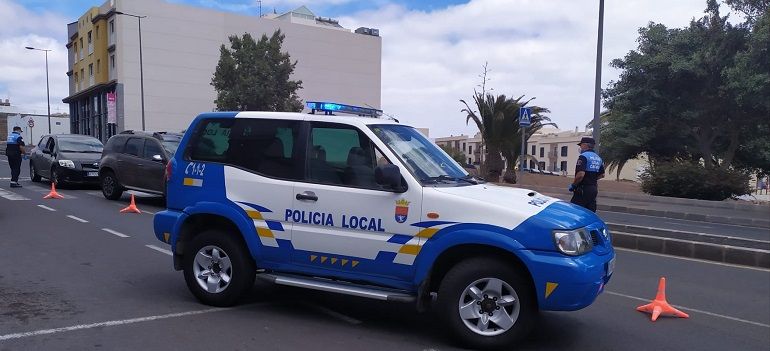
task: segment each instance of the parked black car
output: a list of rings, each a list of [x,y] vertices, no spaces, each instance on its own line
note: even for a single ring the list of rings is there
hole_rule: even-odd
[[[160,195],[165,195],[165,167],[171,155],[175,153],[181,139],[181,134],[161,132],[143,132],[128,130],[110,138],[105,145],[100,162],[99,173],[103,195],[108,199],[116,200],[120,198],[124,190],[129,189]]]
[[[40,182],[42,177],[49,179],[58,186],[89,183],[98,184],[99,180],[99,161],[103,148],[102,142],[94,137],[75,134],[63,134],[59,135],[44,135],[38,144],[30,153],[30,176],[33,182]]]

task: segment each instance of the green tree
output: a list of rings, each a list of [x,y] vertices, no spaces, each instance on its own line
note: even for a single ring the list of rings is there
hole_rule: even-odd
[[[746,17],[748,22],[754,22],[758,18],[766,14],[770,11],[770,0],[725,0],[725,3],[729,6],[735,11],[743,13]]]
[[[477,109],[475,112],[465,100],[459,100],[466,106],[461,111],[466,113],[466,124],[473,120],[480,132],[486,149],[485,160],[482,170],[485,174],[486,179],[494,182],[499,180],[504,167],[504,158],[508,163],[508,169],[510,173],[506,172],[506,181],[516,182],[516,176],[513,170],[520,154],[521,131],[518,122],[519,108],[526,106],[532,99],[522,102],[523,95],[516,99],[509,98],[504,95],[495,96],[491,93],[483,94],[477,91],[473,97]],[[527,130],[527,138],[546,125],[553,125],[545,114],[550,112],[548,109],[536,106],[532,106],[531,125]]]
[[[229,50],[223,43],[220,48],[220,58],[211,82],[217,93],[215,102],[217,110],[241,111],[245,110],[260,111],[290,111],[297,112],[302,110],[303,106],[297,94],[298,90],[302,88],[302,81],[290,79],[297,62],[292,63],[289,54],[281,51],[282,44],[285,37],[280,30],[276,30],[269,39],[264,33],[258,42],[247,32],[241,37],[234,35],[229,37],[230,46]]]
[[[716,0],[708,0],[705,17],[692,21],[687,28],[669,29],[661,24],[652,24],[640,29],[639,47],[622,58],[614,60],[611,65],[622,70],[619,81],[611,83],[605,94],[605,105],[611,112],[601,131],[603,135],[603,155],[615,161],[619,165],[643,152],[649,156],[652,169],[658,163],[674,163],[694,165],[710,170],[718,170],[721,174],[758,167],[756,160],[748,161],[747,153],[756,156],[756,150],[767,144],[768,104],[770,100],[767,88],[767,39],[761,38],[762,29],[749,30],[749,25],[734,26],[721,16]],[[665,176],[671,172],[651,172]]]
[[[456,148],[444,145],[440,145],[440,148],[445,151],[448,155],[462,166],[466,165],[467,164],[467,160],[464,153],[458,149]]]

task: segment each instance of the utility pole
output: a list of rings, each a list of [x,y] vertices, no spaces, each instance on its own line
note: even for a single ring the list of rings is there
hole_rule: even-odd
[[[605,0],[600,0],[599,12],[598,35],[597,45],[596,68],[595,93],[593,125],[593,137],[596,143],[595,150],[598,151],[600,147],[600,129],[601,125],[600,120],[600,105],[601,83],[601,73],[603,33],[604,2]]]

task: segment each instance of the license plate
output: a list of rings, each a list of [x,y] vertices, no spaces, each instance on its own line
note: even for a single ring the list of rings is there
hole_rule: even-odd
[[[607,263],[607,276],[613,275],[612,274],[614,270],[616,258],[613,258],[612,260]]]
[[[99,173],[97,172],[87,172],[86,176],[89,177],[98,177],[99,175]]]

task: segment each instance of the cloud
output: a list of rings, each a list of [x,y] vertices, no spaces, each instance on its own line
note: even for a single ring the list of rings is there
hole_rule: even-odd
[[[466,126],[459,99],[472,100],[473,89],[480,89],[482,67],[488,60],[490,69],[488,86],[493,93],[538,98],[532,103],[550,108],[552,120],[564,129],[582,128],[591,120],[593,113],[598,2],[565,0],[540,1],[532,0],[475,0],[467,3],[432,11],[410,10],[403,6],[392,4],[342,17],[339,23],[353,29],[361,26],[378,28],[383,39],[382,78],[382,106],[386,113],[394,115],[402,121],[417,126],[430,128],[432,137],[463,133],[472,134],[476,132],[475,126]],[[605,13],[602,76],[603,88],[611,80],[616,80],[619,72],[609,67],[609,62],[635,48],[639,28],[651,21],[663,23],[670,27],[686,26],[692,18],[702,16],[706,0],[685,0],[673,2],[662,0],[628,0],[620,2],[606,2]]]
[[[69,112],[68,107],[60,101],[68,95],[68,80],[66,74],[68,68],[66,42],[66,29],[67,19],[54,13],[46,12],[38,13],[32,12],[11,1],[0,0],[0,34],[0,99],[10,99],[12,105],[20,107],[29,112],[43,114],[47,112],[45,58],[44,52],[27,50],[26,46],[39,48],[52,49],[48,54],[51,112]]]

